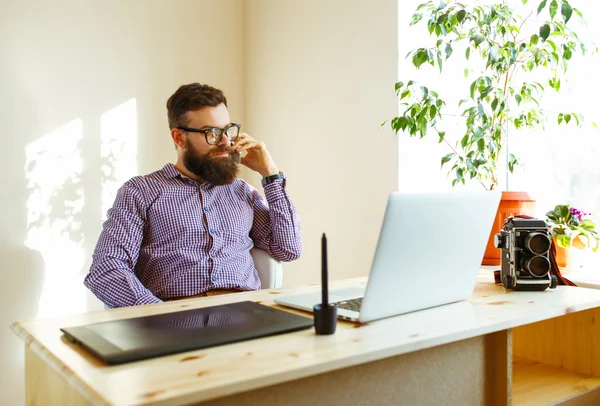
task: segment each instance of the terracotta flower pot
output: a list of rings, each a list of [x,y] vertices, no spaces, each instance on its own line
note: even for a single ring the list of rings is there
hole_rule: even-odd
[[[499,233],[503,226],[505,219],[511,216],[522,215],[534,216],[535,206],[535,200],[532,199],[527,192],[502,192],[502,198],[497,213],[495,221],[490,234],[482,263],[482,265],[486,265],[499,266],[501,262],[501,250],[494,246],[494,238],[495,234]]]
[[[557,244],[556,237],[553,241],[556,249],[556,258],[557,264],[560,268],[564,268],[566,270],[572,270],[580,268],[583,266],[585,249],[585,246],[577,236],[573,241],[570,248],[565,248],[561,247]]]

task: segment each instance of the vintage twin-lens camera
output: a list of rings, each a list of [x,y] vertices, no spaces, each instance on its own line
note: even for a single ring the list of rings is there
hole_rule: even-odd
[[[551,242],[548,232],[548,227],[542,219],[510,217],[505,220],[503,228],[499,234],[495,234],[494,245],[502,250],[501,259],[501,280],[506,289],[533,291],[541,291],[548,288],[554,289],[558,285],[556,276],[550,274],[551,264],[549,257]]]

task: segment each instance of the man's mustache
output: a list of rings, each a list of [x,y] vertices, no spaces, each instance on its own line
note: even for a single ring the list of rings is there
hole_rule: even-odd
[[[233,148],[224,146],[219,146],[212,150],[209,155],[212,157],[222,153],[225,152],[230,154],[232,158],[236,159],[239,157],[240,153],[234,150]]]

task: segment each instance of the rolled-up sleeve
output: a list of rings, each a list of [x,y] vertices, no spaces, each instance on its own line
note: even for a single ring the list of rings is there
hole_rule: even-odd
[[[287,179],[279,179],[269,184],[264,187],[266,201],[255,188],[250,189],[252,203],[254,211],[254,218],[250,236],[253,240],[256,247],[269,252],[272,257],[280,261],[287,262],[298,259],[302,252],[302,246],[298,213],[286,190]]]

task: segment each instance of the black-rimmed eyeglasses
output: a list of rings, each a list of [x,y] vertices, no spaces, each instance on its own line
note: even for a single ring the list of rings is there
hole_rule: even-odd
[[[230,141],[235,141],[239,135],[241,126],[240,124],[231,123],[224,128],[217,128],[213,127],[202,130],[203,129],[199,129],[187,127],[176,127],[180,130],[188,132],[203,133],[205,136],[206,142],[211,145],[215,145],[220,143],[224,133]]]

